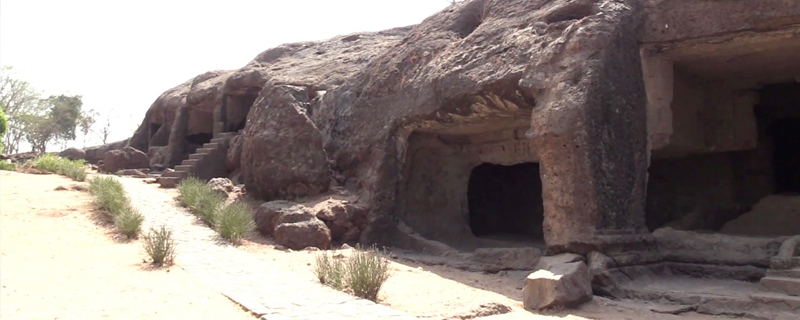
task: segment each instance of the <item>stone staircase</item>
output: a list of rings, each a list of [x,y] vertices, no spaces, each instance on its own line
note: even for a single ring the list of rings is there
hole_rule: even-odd
[[[760,281],[758,293],[751,295],[752,299],[762,302],[780,309],[800,313],[800,236],[796,236],[785,241],[782,245],[778,255],[772,259],[771,266],[766,275]]]
[[[184,179],[191,176],[206,180],[217,177],[223,177],[227,176],[226,163],[227,151],[230,139],[237,135],[234,133],[220,133],[209,142],[204,144],[179,165],[175,166],[174,171],[168,171],[163,173],[157,180],[162,188],[172,188],[178,185]]]

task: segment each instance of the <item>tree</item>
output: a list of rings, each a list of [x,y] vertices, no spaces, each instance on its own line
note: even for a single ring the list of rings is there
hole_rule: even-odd
[[[66,147],[66,142],[76,140],[76,131],[79,127],[86,136],[94,123],[95,111],[84,112],[82,108],[83,104],[81,95],[54,95],[44,99],[40,98],[40,94],[27,82],[15,79],[11,73],[12,69],[4,66],[0,71],[0,104],[4,107],[8,117],[8,128],[4,140],[7,153],[19,153],[20,142],[24,140],[31,145],[32,151],[37,152],[45,152],[48,144],[60,142]]]
[[[39,94],[29,83],[13,78],[12,67],[2,67],[0,70],[0,105],[2,105],[7,118],[7,129],[5,137],[4,135],[5,152],[12,153],[17,153],[21,142],[25,136],[24,131],[25,124],[21,121],[28,115],[32,113],[39,105]]]
[[[5,137],[6,132],[8,128],[7,118],[4,111],[5,107],[2,105],[0,105],[0,152],[4,152],[4,144],[3,140]]]

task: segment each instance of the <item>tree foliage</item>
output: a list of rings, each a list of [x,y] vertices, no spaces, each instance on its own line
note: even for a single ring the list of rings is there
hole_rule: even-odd
[[[84,135],[89,132],[90,128],[94,123],[95,112],[82,110],[83,104],[81,95],[57,95],[41,98],[40,94],[28,83],[14,78],[11,67],[3,67],[0,71],[0,102],[5,108],[8,118],[8,130],[3,140],[8,153],[19,153],[20,142],[26,141],[34,152],[45,152],[48,144],[60,142],[65,143],[76,139],[76,130],[80,130]]]

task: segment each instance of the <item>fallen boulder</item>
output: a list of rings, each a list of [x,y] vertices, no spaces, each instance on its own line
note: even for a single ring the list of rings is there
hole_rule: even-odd
[[[128,169],[135,169],[150,168],[150,161],[148,156],[143,152],[137,149],[130,147],[126,147],[122,150],[129,155],[130,160],[125,168]]]
[[[122,150],[112,150],[105,153],[103,157],[102,163],[101,170],[105,172],[113,173],[126,168],[130,161],[130,155]]]
[[[314,218],[307,221],[291,223],[284,223],[277,226],[274,232],[276,242],[284,246],[294,250],[298,250],[310,247],[314,247],[322,249],[326,249],[330,247],[331,243],[330,231],[324,223],[318,219]]]
[[[538,310],[556,307],[562,307],[573,308],[591,300],[593,296],[592,293],[591,281],[588,268],[584,262],[571,262],[552,266],[547,270],[541,269],[531,274],[526,278],[523,290],[523,304],[526,309],[531,310]]]

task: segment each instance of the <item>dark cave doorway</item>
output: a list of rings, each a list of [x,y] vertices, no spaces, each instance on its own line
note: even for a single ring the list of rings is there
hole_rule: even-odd
[[[231,95],[227,96],[227,103],[224,109],[225,111],[225,127],[223,132],[237,132],[245,128],[248,113],[258,96],[257,94],[246,94],[244,95]]]
[[[512,240],[543,241],[543,231],[544,211],[542,193],[542,183],[538,163],[530,162],[508,166],[485,163],[477,166],[471,172],[468,184],[467,193],[469,213],[469,222],[472,232],[476,237],[503,240]]]

